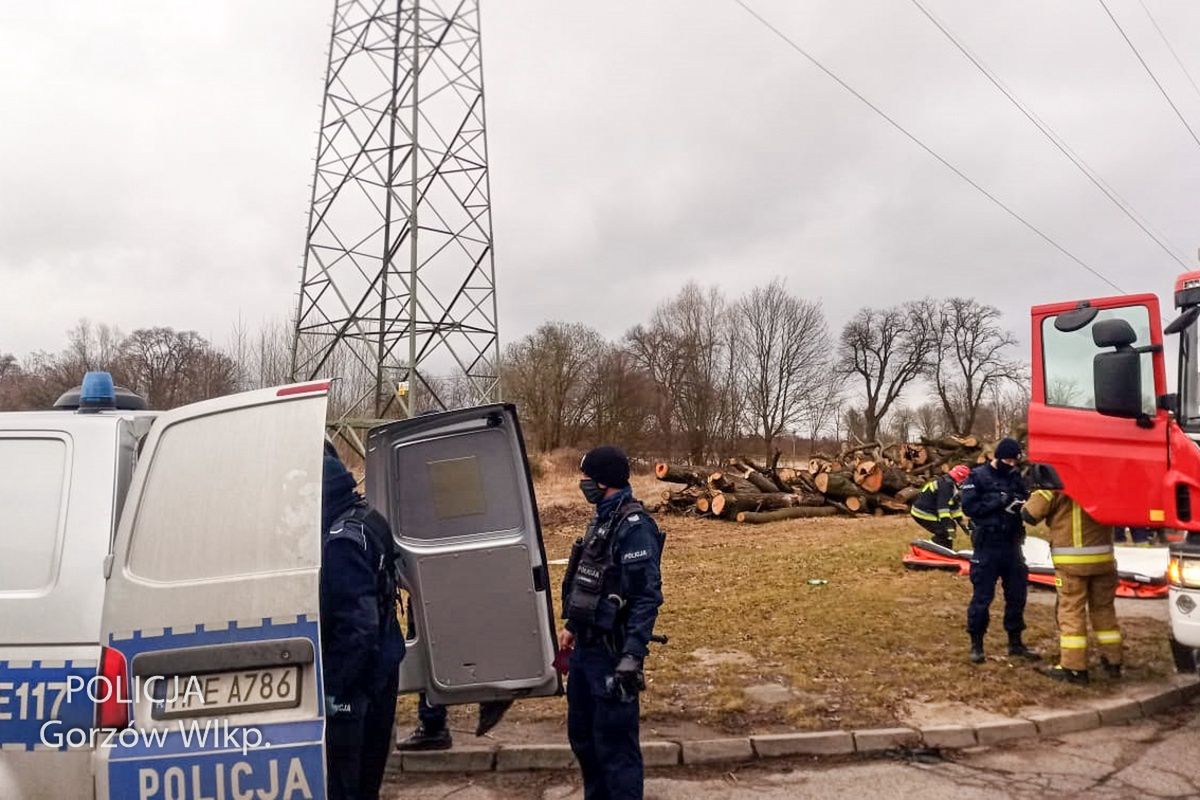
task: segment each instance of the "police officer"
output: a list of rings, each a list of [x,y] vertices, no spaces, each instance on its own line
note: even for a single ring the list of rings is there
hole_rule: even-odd
[[[1006,437],[998,443],[991,461],[972,470],[962,488],[962,509],[974,523],[973,547],[970,576],[974,591],[967,612],[967,628],[971,641],[970,659],[973,664],[985,661],[984,639],[989,623],[989,607],[994,597],[996,580],[1002,580],[1005,606],[1004,627],[1008,635],[1010,655],[1035,660],[1040,657],[1022,642],[1028,571],[1022,551],[1024,527],[1020,512],[1028,495],[1017,468],[1021,454],[1019,442]]]
[[[1048,677],[1076,684],[1088,684],[1088,621],[1090,617],[1094,635],[1100,647],[1102,666],[1111,677],[1120,677],[1122,658],[1122,639],[1115,608],[1115,595],[1119,583],[1113,544],[1113,527],[1099,524],[1064,492],[1037,488],[1021,512],[1030,525],[1046,520],[1058,591],[1057,614],[1060,637],[1060,659],[1058,664],[1044,671]]]
[[[580,488],[587,500],[596,506],[596,514],[584,537],[575,541],[563,586],[563,611],[566,624],[559,636],[560,649],[572,649],[568,675],[568,737],[582,771],[585,800],[640,800],[643,795],[643,768],[639,738],[639,692],[644,688],[643,663],[661,602],[660,559],[664,537],[640,503],[634,499],[629,484],[629,461],[617,447],[605,446],[591,450],[582,459]]]
[[[323,460],[322,539],[322,565],[320,579],[320,626],[325,697],[328,797],[332,800],[378,799],[391,740],[398,686],[398,668],[404,654],[404,639],[396,613],[398,578],[392,534],[386,520],[367,505],[355,490],[356,482],[327,441]]]
[[[956,527],[961,524],[963,513],[960,506],[959,486],[963,483],[970,473],[970,468],[960,464],[955,466],[946,474],[926,483],[916,497],[910,510],[911,515],[916,522],[931,534],[933,543],[951,549]]]

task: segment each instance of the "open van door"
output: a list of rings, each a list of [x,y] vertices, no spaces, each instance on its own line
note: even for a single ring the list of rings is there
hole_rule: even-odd
[[[160,415],[153,424],[131,483],[116,539],[103,610],[101,668],[102,686],[120,686],[120,695],[98,705],[98,726],[122,729],[120,738],[97,743],[96,797],[118,799],[271,797],[278,800],[325,797],[323,705],[318,631],[322,454],[328,383],[314,383],[250,392],[190,405]]]
[[[561,680],[553,665],[556,637],[547,567],[532,483],[518,420],[513,405],[491,405],[403,420],[370,430],[367,445],[367,497],[373,507],[388,518],[398,544],[403,578],[409,592],[416,633],[409,641],[400,676],[401,691],[424,691],[432,704],[457,704],[551,695],[561,692]]]
[[[1173,523],[1175,502],[1166,496],[1171,418],[1157,400],[1167,393],[1159,301],[1152,293],[1039,306],[1032,309],[1033,377],[1028,423],[1030,461],[1052,465],[1057,470],[1066,491],[1098,521],[1105,524],[1159,527]]]

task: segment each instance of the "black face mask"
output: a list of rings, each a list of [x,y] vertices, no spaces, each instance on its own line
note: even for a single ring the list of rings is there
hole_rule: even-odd
[[[1008,464],[1003,461],[997,460],[995,467],[998,472],[1002,474],[1007,474],[1011,472],[1014,468],[1012,465]]]
[[[600,486],[593,480],[589,478],[580,480],[579,485],[581,491],[587,502],[593,505],[598,505],[604,498],[606,493],[606,489]]]

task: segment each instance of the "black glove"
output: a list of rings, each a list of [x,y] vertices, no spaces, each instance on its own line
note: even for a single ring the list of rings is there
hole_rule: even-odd
[[[632,702],[645,687],[641,658],[630,654],[624,654],[616,665],[609,689],[611,693],[623,702]]]

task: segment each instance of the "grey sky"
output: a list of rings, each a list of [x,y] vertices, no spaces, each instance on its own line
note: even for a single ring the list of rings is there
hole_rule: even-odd
[[[1107,287],[1029,232],[887,125],[729,0],[624,0],[599,4],[538,0],[484,0],[485,63],[502,336],[510,341],[549,317],[586,322],[615,337],[689,279],[738,291],[779,274],[799,293],[822,300],[835,328],[858,306],[955,292],[995,303],[1024,341],[1030,304],[1112,293]],[[221,343],[239,316],[252,325],[290,314],[297,286],[331,0],[82,3],[9,1],[0,5],[0,99],[0,350],[56,349],[80,316],[132,328],[156,324],[193,328]],[[749,0],[757,9],[927,143],[1126,291],[1156,291],[1168,302],[1173,278],[1180,270],[1031,126],[909,2],[898,0]],[[928,0],[931,9],[1193,264],[1200,239],[1200,152],[1095,0],[974,4]],[[1200,131],[1200,100],[1135,0],[1106,0],[1193,127]],[[1195,77],[1200,81],[1200,5],[1182,0],[1144,0]]]

